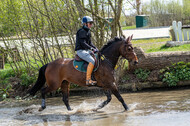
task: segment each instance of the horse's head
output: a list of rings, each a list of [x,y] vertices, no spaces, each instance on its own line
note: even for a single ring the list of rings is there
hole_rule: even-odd
[[[126,39],[125,40],[120,48],[120,53],[122,57],[126,59],[130,62],[134,62],[134,64],[137,64],[138,63],[138,59],[135,52],[134,53],[134,49],[131,43],[131,42],[133,35],[130,36]]]

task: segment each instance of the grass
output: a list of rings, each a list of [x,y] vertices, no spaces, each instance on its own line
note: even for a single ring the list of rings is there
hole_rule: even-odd
[[[132,43],[134,47],[141,47],[144,51],[145,53],[158,52],[173,51],[190,51],[190,44],[180,45],[182,46],[170,47],[166,47],[165,45],[167,41],[171,41],[171,38],[158,38],[156,39],[151,39],[137,40],[133,40]]]
[[[151,39],[146,39],[136,40],[132,40],[132,44],[138,44],[151,43],[164,42],[171,41],[171,38],[155,38]]]
[[[132,29],[136,29],[136,25],[132,25],[134,26],[128,26],[122,27],[122,30],[127,30]]]
[[[165,45],[152,47],[152,48],[147,50],[147,53],[155,52],[159,52],[162,51],[160,52],[167,51],[190,51],[190,44],[186,44],[184,45],[173,47],[166,47]]]

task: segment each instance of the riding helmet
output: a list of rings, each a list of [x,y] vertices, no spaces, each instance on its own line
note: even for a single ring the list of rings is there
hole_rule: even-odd
[[[93,19],[92,18],[88,16],[84,16],[82,19],[82,23],[94,22],[93,21]]]

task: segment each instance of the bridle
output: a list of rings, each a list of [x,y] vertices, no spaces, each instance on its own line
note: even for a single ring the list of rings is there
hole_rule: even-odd
[[[110,67],[114,68],[114,66],[110,60],[106,58],[105,54],[104,56],[101,52],[98,52],[100,56],[101,61],[102,60],[105,60],[110,66]],[[126,43],[124,45],[126,49],[127,46],[131,47],[132,50],[133,48],[131,42],[130,44]],[[115,56],[109,56],[114,58],[119,58],[121,56],[113,57]],[[129,60],[127,58],[122,55],[122,58]],[[128,53],[124,54],[125,55]],[[108,55],[107,58],[108,57],[109,57]]]

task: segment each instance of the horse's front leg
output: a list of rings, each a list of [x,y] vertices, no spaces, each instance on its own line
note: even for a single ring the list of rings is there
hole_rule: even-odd
[[[100,104],[96,110],[103,108],[104,106],[108,104],[111,100],[112,99],[110,90],[104,90],[105,95],[107,96],[107,100],[106,100],[102,103]]]
[[[111,92],[112,90],[112,92],[116,97],[122,104],[126,112],[128,109],[129,109],[127,105],[120,94],[116,86],[117,85],[112,86]]]
[[[71,111],[69,110],[71,110],[69,103],[69,89],[70,85],[69,82],[65,81],[64,80],[61,86],[62,91],[63,95],[63,99],[62,99],[65,104],[67,108],[67,110]]]

